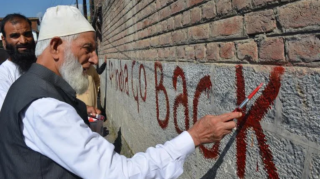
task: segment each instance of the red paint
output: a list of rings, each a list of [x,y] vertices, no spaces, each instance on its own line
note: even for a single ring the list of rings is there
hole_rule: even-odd
[[[123,73],[121,61],[120,60],[120,64],[119,77],[119,88],[121,92],[122,92],[124,88],[124,84]]]
[[[119,77],[118,70],[119,69],[115,70],[115,76],[116,86],[116,90],[120,89],[119,88]]]
[[[169,120],[169,112],[170,114],[169,106],[169,102],[167,93],[166,89],[163,85],[163,73],[162,64],[159,62],[155,62],[154,68],[155,78],[155,86],[156,106],[157,120],[161,128],[163,128],[163,129],[167,127]],[[159,107],[158,94],[161,90],[164,94],[166,99],[166,115],[165,119],[160,119],[159,114]],[[158,85],[158,77],[157,72],[159,68],[160,72],[160,81]]]
[[[109,77],[111,85],[112,85],[112,81],[114,77],[115,81],[116,92],[118,90],[120,90],[121,92],[125,92],[129,97],[129,93],[128,78],[129,78],[128,73],[128,69],[126,63],[123,70],[121,62],[120,60],[119,65],[119,69],[114,69],[113,64],[110,60],[109,62]]]
[[[134,100],[137,101],[137,105],[138,111],[139,113],[139,104],[138,91],[138,87],[136,87],[136,89],[137,93],[134,92],[133,83],[133,68],[136,63],[136,61],[132,61],[131,74],[131,79],[132,93]]]
[[[240,178],[243,178],[245,173],[246,157],[246,149],[247,145],[245,140],[247,134],[245,130],[239,130],[238,133],[236,142],[237,150],[237,173]],[[237,97],[237,101],[236,105],[239,106],[246,97],[245,96],[245,83],[243,73],[243,68],[241,65],[237,65],[239,66],[236,66],[236,75]],[[241,126],[239,126],[242,120],[243,122],[245,114],[243,117],[238,119],[237,127],[239,128]],[[246,109],[246,106],[245,105],[242,109],[245,113]]]
[[[279,178],[275,165],[273,162],[273,156],[266,142],[266,137],[262,129],[260,122],[271,106],[279,93],[281,85],[281,77],[284,72],[284,68],[280,67],[275,67],[270,74],[270,80],[263,91],[261,96],[257,99],[249,111],[242,118],[238,119],[238,134],[236,138],[237,154],[236,153],[237,173],[239,178],[245,178],[246,158],[247,145],[246,141],[248,128],[253,129],[257,138],[264,169],[268,175],[268,178]],[[163,70],[161,62],[155,62],[154,66],[155,80],[156,111],[157,115],[157,120],[161,128],[165,129],[168,125],[170,111],[169,106],[169,101],[166,89],[163,84]],[[181,104],[185,109],[185,125],[186,131],[189,127],[189,120],[187,84],[183,70],[179,66],[174,70],[173,79],[173,86],[177,91],[177,81],[180,76],[182,83],[182,93],[175,97],[174,104],[173,115],[175,128],[178,133],[182,132],[178,125],[177,118],[177,109]],[[207,92],[213,87],[209,76],[204,76],[197,85],[193,101],[193,123],[197,122],[197,115],[200,95],[204,92]],[[236,67],[236,84],[237,106],[246,98],[245,91],[245,82],[243,72],[243,67],[240,65]],[[126,73],[125,86],[128,84],[128,70],[125,65],[124,72],[113,69],[113,65],[109,60],[109,79],[112,80],[115,75],[117,89],[121,82],[119,77]],[[139,75],[140,95],[143,101],[145,101],[147,88],[146,74],[143,65],[140,65],[139,70]],[[210,149],[202,145],[201,144],[200,149],[205,158],[216,158],[219,154],[219,143],[215,143]],[[164,119],[160,119],[159,114],[159,93],[161,92],[165,95],[166,114]],[[137,102],[138,111],[139,111],[138,86],[136,86],[136,90],[134,90],[133,79],[133,70],[135,63],[133,60],[132,67],[132,91],[134,98]],[[141,87],[141,74],[142,70],[145,78],[145,93],[143,97]],[[257,171],[260,169],[257,161]],[[246,107],[244,107],[242,111],[246,111]]]
[[[238,124],[244,124],[238,133],[237,138],[237,173],[240,178],[244,178],[245,174],[246,156],[246,141],[245,143],[246,135],[246,130],[252,128],[255,132],[260,150],[260,154],[264,164],[264,169],[267,171],[269,178],[279,178],[275,165],[273,162],[273,157],[268,145],[266,143],[266,139],[261,126],[260,122],[264,116],[270,108],[277,96],[279,92],[281,85],[280,81],[281,77],[284,72],[284,68],[280,67],[275,67],[271,73],[269,82],[259,98],[255,102],[251,108],[248,112],[247,115],[239,119],[238,120]],[[240,104],[245,97],[244,90],[244,79],[241,66],[236,67],[237,85],[237,96],[238,98],[236,102]]]
[[[210,76],[204,76],[199,82],[196,88],[196,89],[193,102],[193,123],[195,124],[197,121],[197,116],[199,99],[200,95],[204,92],[207,92],[207,95],[210,90],[211,90],[212,86],[211,79],[210,81]],[[205,158],[216,158],[218,155],[218,150],[219,146],[218,144],[214,144],[211,149],[207,149],[204,145],[200,145],[200,147],[199,147]]]
[[[109,77],[111,85],[112,85],[112,81],[113,77],[114,73],[113,75],[113,64],[110,60],[109,62]]]
[[[125,90],[127,95],[129,96],[129,92],[128,79],[128,71],[127,64],[125,64],[124,71],[126,73],[125,82]]]
[[[139,83],[140,91],[140,95],[143,101],[146,101],[147,93],[147,85],[146,74],[144,66],[141,64],[139,70]],[[142,96],[141,83],[141,71],[142,69],[144,73],[142,74],[144,74],[145,86],[144,96]]]
[[[181,130],[178,125],[177,120],[177,108],[178,108],[180,104],[184,107],[185,121],[185,130],[187,130],[189,129],[189,116],[188,103],[188,99],[187,86],[185,76],[183,71],[180,67],[176,67],[175,71],[174,69],[173,84],[173,85],[176,91],[177,89],[177,80],[179,76],[180,76],[182,80],[183,92],[183,93],[178,95],[175,99],[174,103],[174,107],[173,111],[175,130],[176,128],[177,133],[181,134],[184,130]]]
[[[132,75],[131,79],[132,87],[132,93],[134,98],[137,103],[137,108],[139,113],[139,104],[138,91],[138,87],[136,87],[136,91],[137,91],[135,94],[133,83],[133,68],[136,62],[137,61],[133,61],[132,64]]]

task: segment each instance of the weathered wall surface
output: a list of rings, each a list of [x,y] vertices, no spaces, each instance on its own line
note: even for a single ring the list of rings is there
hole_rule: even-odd
[[[220,114],[234,110],[254,88],[262,82],[266,83],[246,108],[246,115],[238,121],[238,129],[219,143],[199,147],[194,154],[187,159],[184,173],[180,178],[308,178],[313,179],[320,178],[320,95],[320,42],[319,38],[320,22],[320,0],[289,1],[255,0],[170,0],[120,0],[114,1],[102,1],[103,20],[101,29],[102,37],[99,42],[99,55],[102,60],[104,55],[108,56],[107,69],[102,76],[102,98],[106,97],[106,111],[113,126],[120,128],[123,136],[133,152],[143,151],[148,147],[168,140],[190,127],[204,114]]]

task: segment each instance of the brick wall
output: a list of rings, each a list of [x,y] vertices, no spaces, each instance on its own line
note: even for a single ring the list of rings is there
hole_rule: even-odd
[[[102,30],[102,40],[99,44],[99,54],[101,61],[106,54],[109,58],[107,70],[102,77],[102,96],[106,98],[107,113],[114,126],[122,128],[123,136],[134,152],[143,151],[149,146],[164,142],[190,127],[197,119],[206,114],[219,114],[233,110],[258,84],[264,81],[265,85],[254,100],[247,106],[247,116],[241,120],[246,125],[225,138],[220,144],[202,146],[186,161],[185,172],[180,178],[320,178],[320,164],[318,160],[320,152],[320,69],[320,1],[316,0],[232,0],[107,0],[101,2],[103,15]],[[180,93],[187,96],[186,100],[179,100]]]

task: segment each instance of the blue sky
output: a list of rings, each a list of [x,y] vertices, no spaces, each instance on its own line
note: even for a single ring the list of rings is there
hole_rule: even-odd
[[[8,14],[11,13],[19,13],[24,15],[28,17],[42,17],[48,7],[50,7],[58,5],[75,5],[76,1],[76,0],[1,0],[0,5],[0,17],[2,18]],[[82,4],[83,0],[78,0],[79,5],[80,3],[80,7],[82,10]],[[87,0],[87,8],[89,5],[89,1]],[[89,11],[87,11],[88,13],[89,15]]]

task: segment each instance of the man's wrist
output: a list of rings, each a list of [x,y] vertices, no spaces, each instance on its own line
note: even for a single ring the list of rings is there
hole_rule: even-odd
[[[190,135],[193,140],[195,147],[198,147],[201,143],[198,138],[198,136],[194,130],[191,129],[193,128],[190,129],[187,131]]]

